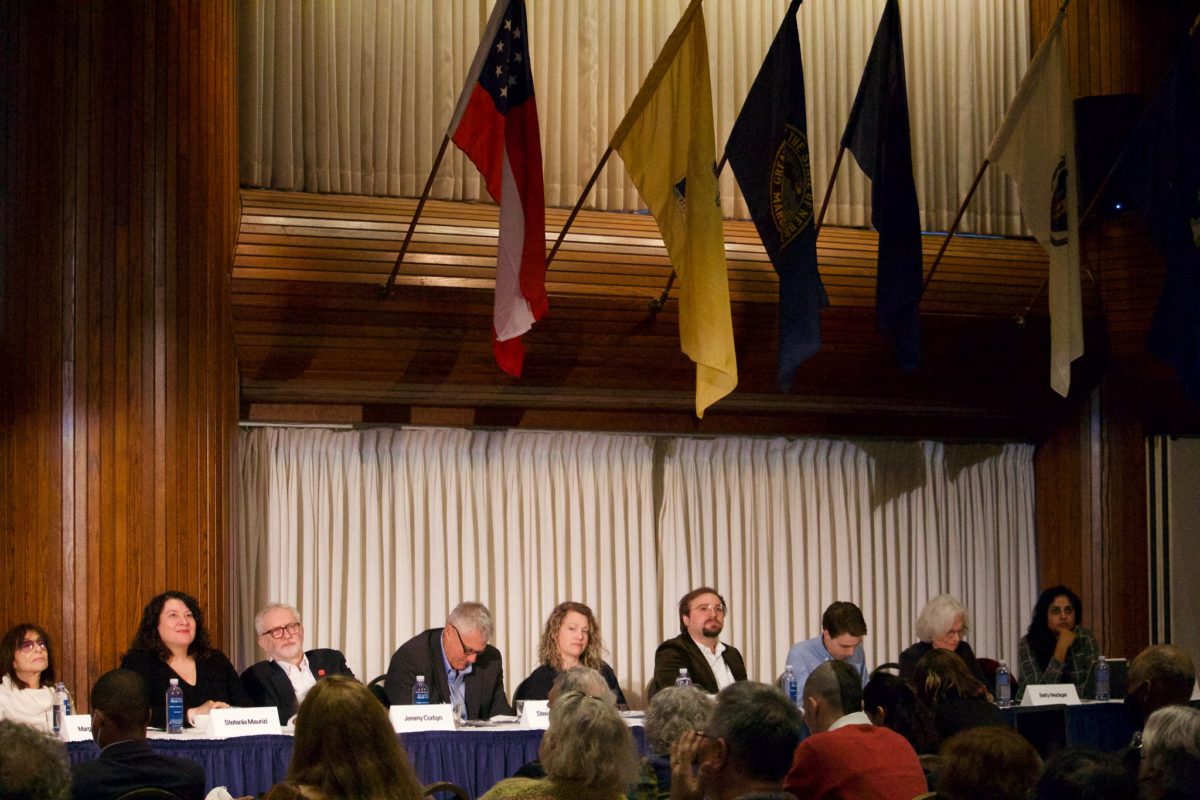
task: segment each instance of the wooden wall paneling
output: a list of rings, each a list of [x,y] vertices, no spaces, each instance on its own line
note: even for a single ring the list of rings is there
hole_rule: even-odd
[[[5,564],[29,564],[0,587],[0,626],[28,618],[45,623],[56,640],[60,670],[82,702],[94,677],[118,663],[149,595],[176,587],[199,597],[218,644],[224,632],[228,538],[227,484],[237,408],[228,288],[237,218],[233,2],[78,4],[63,1],[40,4],[5,4],[0,13],[9,46],[0,56],[7,111],[0,118],[5,157],[3,183],[21,210],[4,218],[1,368],[8,384],[0,402],[0,472],[5,479],[0,505]]]

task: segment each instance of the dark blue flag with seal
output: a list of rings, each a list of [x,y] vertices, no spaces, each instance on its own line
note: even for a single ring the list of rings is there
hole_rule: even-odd
[[[805,90],[796,16],[801,0],[792,0],[731,132],[725,151],[762,241],[779,278],[778,382],[782,391],[789,391],[797,367],[820,349],[820,311],[829,304],[818,270],[812,184],[807,131]]]
[[[1128,198],[1144,217],[1151,238],[1165,258],[1167,273],[1148,337],[1148,350],[1171,364],[1191,401],[1200,404],[1200,36],[1191,34],[1158,93],[1152,99],[1114,167],[1114,178],[1125,188]]]
[[[912,166],[909,115],[900,16],[897,0],[887,1],[841,142],[854,156],[860,167],[872,181],[871,222],[879,234],[876,299],[877,324],[882,334],[892,343],[900,363],[906,370],[918,367],[920,357],[918,305],[922,291],[922,260],[920,219]]]

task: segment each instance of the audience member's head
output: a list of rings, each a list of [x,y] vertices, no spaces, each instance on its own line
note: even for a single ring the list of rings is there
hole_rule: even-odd
[[[863,705],[866,713],[874,725],[888,728],[905,737],[919,755],[937,753],[940,741],[932,714],[927,706],[919,701],[909,685],[893,674],[876,670],[863,690]]]
[[[666,688],[655,694],[646,712],[644,722],[646,738],[654,753],[661,756],[669,755],[671,747],[686,730],[704,730],[708,725],[715,704],[704,692],[693,687],[671,687]]]
[[[738,783],[745,789],[773,787],[778,789],[792,765],[792,756],[800,742],[804,722],[799,711],[777,687],[750,681],[740,681],[724,688],[718,696],[706,732],[708,740],[718,742],[718,755],[725,763],[719,765],[719,782],[728,787]],[[853,668],[840,661],[833,661],[838,665],[854,672]]]
[[[1042,775],[1036,786],[1034,800],[1126,800],[1137,797],[1136,784],[1115,755],[1085,748],[1066,748],[1055,753],[1046,761]]]
[[[1039,778],[1041,762],[1033,746],[1013,729],[999,726],[986,726],[973,728],[956,734],[946,741],[941,750],[943,759],[938,786],[939,794],[953,800],[1025,800]]]
[[[606,700],[615,704],[616,700],[615,694],[610,688],[601,673],[594,669],[584,666],[575,666],[561,672],[556,676],[548,693],[549,706],[553,707],[558,697],[568,692],[577,692]]]
[[[1130,664],[1127,675],[1125,703],[1136,724],[1142,725],[1154,711],[1167,706],[1188,704],[1196,681],[1195,667],[1189,655],[1178,647],[1168,644],[1150,645],[1140,652]]]
[[[560,695],[551,709],[549,725],[540,746],[540,759],[548,778],[572,783],[597,796],[613,796],[621,794],[636,780],[638,762],[632,734],[611,699],[570,691]]]
[[[29,726],[10,720],[0,720],[0,796],[6,800],[63,800],[70,795],[71,780],[66,751],[61,742]]]
[[[405,753],[399,744],[384,708],[368,689],[350,677],[334,676],[320,680],[307,693],[298,710],[292,756],[288,772],[288,782],[315,789],[326,797],[368,797],[395,800],[418,800],[421,796],[421,788]]]
[[[1193,800],[1200,797],[1200,710],[1186,706],[1173,705],[1156,710],[1147,720],[1143,735],[1143,746],[1139,780],[1143,798],[1150,800]]]
[[[852,657],[867,633],[867,626],[861,610],[853,602],[839,601],[828,606],[822,615],[822,642],[827,652],[836,659],[846,660]]]
[[[806,681],[803,691],[804,719],[813,733],[825,732],[838,720],[844,716],[862,710],[862,683],[858,672],[846,662],[836,660],[823,663],[812,672]]]
[[[101,748],[114,742],[132,739],[144,739],[151,710],[145,681],[139,674],[127,669],[114,669],[102,675],[91,689],[90,700],[93,738]]]
[[[910,682],[919,699],[928,706],[933,707],[946,700],[958,698],[986,698],[988,694],[986,686],[972,674],[962,659],[952,650],[934,648],[919,659]]]

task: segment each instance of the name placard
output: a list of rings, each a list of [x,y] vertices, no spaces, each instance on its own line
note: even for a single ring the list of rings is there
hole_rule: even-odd
[[[91,715],[67,715],[59,734],[65,742],[92,741],[91,724]]]
[[[1065,705],[1080,705],[1080,699],[1075,685],[1071,683],[1061,684],[1031,685],[1026,687],[1021,703],[1021,707],[1032,706]]]
[[[455,727],[453,710],[451,704],[415,705],[394,705],[389,708],[389,717],[395,731],[399,733],[437,730],[446,731],[453,731]]]
[[[281,730],[277,708],[273,706],[267,707],[239,708],[215,708],[210,710],[207,734],[211,738],[222,739],[256,735],[281,735]]]
[[[549,729],[549,702],[545,700],[524,700],[519,722],[521,726],[533,729]]]

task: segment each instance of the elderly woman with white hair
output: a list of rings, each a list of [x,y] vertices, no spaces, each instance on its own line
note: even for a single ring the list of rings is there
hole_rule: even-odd
[[[620,800],[637,778],[637,757],[632,734],[610,698],[600,698],[572,691],[558,695],[550,710],[549,726],[541,742],[540,758],[547,777],[539,779],[516,777],[498,782],[481,800]]]
[[[670,750],[685,732],[706,729],[716,703],[711,697],[695,687],[668,687],[655,694],[645,714],[645,734],[653,754],[642,759],[637,789],[630,796],[642,800],[666,800],[670,795],[671,777]]]
[[[1139,782],[1142,797],[1146,800],[1193,800],[1200,797],[1200,709],[1183,706],[1168,706],[1151,713],[1143,732]]]
[[[989,684],[966,637],[969,630],[970,618],[968,611],[959,601],[949,594],[941,594],[931,599],[920,613],[915,624],[918,641],[902,652],[899,661],[899,675],[902,680],[910,682],[922,657],[936,648],[952,651],[960,657],[974,677],[985,685]]]

